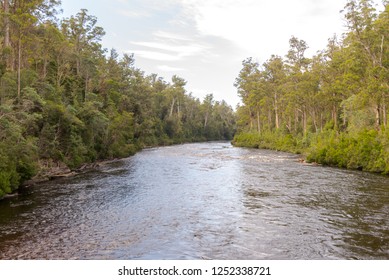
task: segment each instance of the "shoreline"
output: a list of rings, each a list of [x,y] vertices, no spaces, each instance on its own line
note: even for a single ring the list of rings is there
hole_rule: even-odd
[[[224,139],[220,140],[213,140],[187,141],[171,143],[167,144],[146,146],[138,150],[133,154],[126,157],[101,160],[96,161],[91,163],[86,163],[82,164],[79,168],[74,169],[70,169],[66,164],[62,163],[58,163],[50,162],[58,166],[50,167],[45,170],[39,171],[37,175],[30,179],[24,182],[20,187],[25,188],[41,183],[58,179],[63,178],[70,177],[85,173],[90,172],[108,164],[124,160],[133,156],[137,153],[143,150],[151,149],[170,146],[187,144],[194,143],[219,142],[224,141],[228,142],[232,144],[232,140],[227,140]],[[7,195],[12,195],[11,193]]]
[[[72,177],[89,172],[96,170],[101,167],[111,163],[117,162],[127,158],[117,158],[113,159],[101,160],[94,162],[90,163],[86,163],[75,169],[71,169],[65,165],[53,167],[42,171],[38,172],[38,174],[29,180],[25,181],[21,186],[21,188],[27,188],[41,183],[55,180],[63,178]]]
[[[133,156],[138,152],[149,149],[169,146],[186,144],[191,143],[197,143],[219,141],[227,141],[231,143],[232,140],[228,140],[222,139],[224,140],[185,141],[181,141],[172,143],[166,143],[162,145],[157,145],[145,146],[138,150],[133,154],[126,157],[102,160],[100,160],[90,163],[86,163],[82,164],[79,168],[71,169],[63,162],[55,162],[51,161],[45,162],[41,162],[41,169],[35,176],[30,179],[25,181],[12,193],[6,194],[4,196],[0,197],[0,201],[7,198],[11,198],[19,195],[18,191],[24,189],[35,186],[39,185],[39,184],[64,178],[72,177],[89,172],[96,170],[99,168],[108,164],[124,160]]]
[[[22,183],[17,190],[12,193],[7,194],[2,197],[0,197],[0,201],[4,199],[16,197],[19,195],[19,190],[21,190],[36,186],[43,183],[57,180],[63,178],[74,177],[78,175],[87,173],[95,170],[108,164],[124,160],[129,157],[124,158],[117,158],[113,159],[101,160],[91,163],[86,163],[76,169],[71,169],[63,163],[57,163],[56,162],[57,166],[41,170],[39,173],[32,178]]]
[[[231,142],[234,147],[238,147],[252,149],[260,149],[276,151],[284,152],[289,153],[296,155],[300,155],[300,159],[297,161],[300,163],[307,166],[320,166],[340,169],[345,170],[353,171],[364,172],[371,174],[380,175],[380,176],[389,177],[389,175],[379,171],[367,170],[366,170],[359,168],[353,168],[345,167],[334,164],[328,164],[315,161],[311,161],[307,159],[308,156],[302,151],[295,152],[294,150],[290,149],[280,149],[268,148],[267,146],[255,145],[255,146],[242,142],[233,141]]]

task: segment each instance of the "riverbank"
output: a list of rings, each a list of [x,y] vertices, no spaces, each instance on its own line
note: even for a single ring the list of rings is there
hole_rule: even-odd
[[[386,259],[389,254],[387,209],[389,192],[389,177],[338,169],[318,167],[310,168],[298,162],[298,156],[267,150],[233,148],[224,142],[207,142],[150,149],[146,149],[132,158],[101,168],[95,172],[86,173],[62,180],[48,182],[27,190],[20,196],[0,203],[0,258],[13,259],[164,259],[180,258],[195,259],[201,258],[218,259],[317,259],[321,258],[338,259]]]
[[[38,167],[38,171],[34,176],[27,180],[21,183],[13,192],[0,196],[0,200],[11,197],[17,196],[20,189],[27,188],[38,185],[42,183],[54,180],[63,178],[76,176],[82,174],[93,171],[106,165],[112,163],[120,161],[133,155],[135,155],[131,154],[126,157],[109,159],[98,160],[94,162],[88,163],[82,163],[79,167],[75,168],[71,168],[63,162],[56,162],[52,160],[40,160],[36,163]]]
[[[242,147],[273,150],[287,152],[304,155],[307,147],[306,142],[289,134],[285,135],[281,133],[276,133],[266,132],[262,133],[252,132],[245,133],[236,134],[233,140],[232,139],[232,144],[237,147]]]
[[[25,181],[20,187],[29,187],[41,183],[57,179],[75,176],[84,173],[89,172],[108,164],[119,161],[125,158],[114,158],[116,159],[101,160],[91,163],[86,163],[82,164],[79,168],[74,169],[70,169],[67,165],[62,162],[57,162],[55,163],[51,161],[49,162],[41,163],[41,170],[34,177],[29,180]]]
[[[338,132],[330,130],[317,133],[312,133],[305,136],[294,136],[290,134],[274,133],[243,133],[237,134],[232,142],[233,146],[268,149],[289,152],[297,154],[301,154],[306,162],[354,170],[358,170],[388,175],[389,173],[389,131],[364,130],[357,133]]]
[[[56,162],[52,160],[39,160],[37,163],[38,168],[38,172],[31,178],[25,181],[15,190],[11,193],[5,194],[4,196],[0,196],[0,200],[6,198],[13,197],[17,195],[20,188],[26,188],[57,179],[76,176],[82,174],[93,171],[106,165],[112,163],[120,161],[132,156],[136,154],[136,153],[145,149],[168,146],[184,144],[189,143],[197,143],[211,141],[229,141],[224,139],[216,140],[209,140],[201,138],[202,139],[179,139],[169,139],[169,141],[163,141],[158,144],[154,145],[150,145],[142,147],[138,147],[134,152],[126,156],[122,157],[107,159],[103,159],[88,163],[82,163],[79,167],[73,168],[63,162]]]
[[[78,168],[74,169],[70,169],[65,163],[61,162],[55,162],[50,161],[50,163],[46,161],[42,166],[37,174],[29,180],[25,181],[13,192],[0,197],[0,200],[17,196],[20,189],[27,188],[38,185],[45,182],[52,181],[58,179],[75,176],[96,170],[97,169],[108,164],[119,161],[126,158],[117,158],[115,159],[101,160],[91,163],[87,163],[83,164]]]

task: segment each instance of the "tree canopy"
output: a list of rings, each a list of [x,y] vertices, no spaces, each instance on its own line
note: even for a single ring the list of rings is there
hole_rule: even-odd
[[[170,82],[155,74],[147,75],[140,69],[135,66],[134,56],[127,54],[119,55],[116,50],[106,51],[100,43],[105,32],[98,24],[97,18],[84,9],[75,15],[61,20],[56,17],[61,1],[47,0],[26,1],[22,0],[1,1],[0,22],[0,197],[15,190],[25,181],[44,169],[64,164],[73,169],[86,163],[98,160],[130,156],[142,147],[205,140],[232,139],[235,127],[234,111],[225,101],[215,101],[210,93],[203,102],[194,97],[185,89],[186,82],[182,77],[174,76]]]
[[[238,134],[233,142],[238,145],[269,148],[304,153],[309,161],[378,172],[389,173],[389,132],[388,128],[389,82],[389,11],[388,1],[384,1],[384,11],[378,12],[374,7],[374,2],[369,0],[349,0],[343,11],[348,30],[341,40],[335,36],[329,39],[327,47],[310,58],[305,55],[308,45],[305,41],[292,36],[289,42],[289,50],[285,57],[273,56],[261,65],[250,58],[243,61],[242,69],[235,83],[243,104],[237,111]]]

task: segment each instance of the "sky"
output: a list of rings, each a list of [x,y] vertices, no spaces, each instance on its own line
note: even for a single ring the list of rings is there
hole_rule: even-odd
[[[174,74],[187,80],[186,91],[201,99],[207,94],[213,93],[215,100],[224,100],[234,108],[240,101],[236,89],[233,85],[242,67],[242,61],[251,57],[261,65],[273,55],[285,56],[289,48],[289,39],[293,36],[308,43],[307,57],[313,56],[318,51],[325,49],[329,38],[337,34],[338,38],[346,31],[343,16],[340,12],[344,7],[347,0],[212,0],[62,0],[63,17],[74,15],[83,8],[87,9],[89,14],[97,17],[98,21],[97,25],[103,27],[106,33],[102,41],[103,47],[109,49],[115,48],[120,54],[134,54],[135,66],[150,74],[155,73],[169,81]]]

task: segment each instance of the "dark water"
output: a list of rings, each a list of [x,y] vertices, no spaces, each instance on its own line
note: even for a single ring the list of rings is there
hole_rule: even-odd
[[[145,150],[130,158],[104,167],[97,171],[75,177],[52,182],[28,189],[18,196],[0,201],[0,259],[389,259],[389,178],[371,174],[307,165],[298,162],[298,156],[272,151],[234,148],[228,143],[203,143],[167,147]]]

